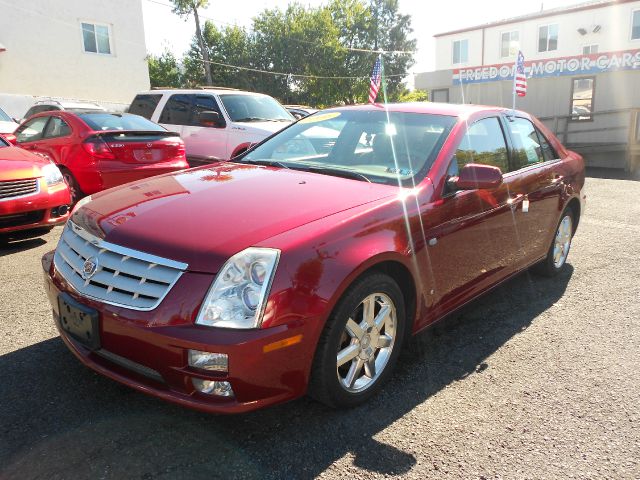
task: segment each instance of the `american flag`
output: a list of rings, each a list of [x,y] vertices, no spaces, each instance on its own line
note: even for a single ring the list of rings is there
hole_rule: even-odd
[[[374,65],[371,76],[370,83],[369,103],[375,103],[379,90],[381,82],[381,77],[382,69],[381,64],[380,57],[378,57]]]
[[[514,88],[517,95],[522,97],[526,95],[527,85],[524,63],[524,56],[521,51],[519,51],[516,63],[516,68],[514,84]]]

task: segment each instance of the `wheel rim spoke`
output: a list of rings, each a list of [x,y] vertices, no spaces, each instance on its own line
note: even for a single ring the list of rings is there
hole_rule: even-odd
[[[364,364],[365,375],[371,379],[375,378],[376,374],[375,358],[373,356],[370,360],[365,363]]]
[[[360,338],[364,335],[364,332],[360,325],[359,325],[351,318],[348,319],[346,326],[346,330],[351,337],[359,339]]]
[[[374,326],[376,300],[374,295],[371,295],[365,299],[363,303],[363,320],[366,324],[370,326]]]
[[[359,355],[360,348],[358,344],[352,344],[338,352],[337,357],[337,366],[339,367],[352,360]]]
[[[378,348],[386,348],[390,347],[393,339],[390,336],[386,335],[382,335],[379,337],[378,344]]]
[[[374,321],[374,326],[379,330],[380,330],[389,317],[390,313],[391,313],[391,309],[389,305],[384,305],[381,309],[378,314],[375,318]]]
[[[353,388],[354,385],[362,368],[364,363],[362,359],[358,358],[357,360],[353,361],[345,379],[345,382],[348,388]]]

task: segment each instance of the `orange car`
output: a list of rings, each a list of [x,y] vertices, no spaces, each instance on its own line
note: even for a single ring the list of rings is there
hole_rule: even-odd
[[[70,197],[69,190],[59,169],[49,160],[41,156],[33,154],[12,145],[0,135],[0,240],[6,234],[13,232],[38,229],[44,231],[49,230],[54,226],[65,222],[69,215]]]

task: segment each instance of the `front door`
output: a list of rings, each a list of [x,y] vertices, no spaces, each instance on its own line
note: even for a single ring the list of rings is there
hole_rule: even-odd
[[[490,190],[445,191],[440,199],[430,206],[423,216],[425,227],[428,256],[427,260],[434,286],[432,296],[432,311],[435,316],[445,313],[466,301],[490,285],[514,272],[514,265],[521,248],[513,213],[522,199],[513,195],[511,182],[507,179],[501,186]],[[449,174],[455,176],[466,163],[477,163],[498,166],[503,172],[508,170],[508,149],[499,117],[488,117],[470,125],[449,167]]]

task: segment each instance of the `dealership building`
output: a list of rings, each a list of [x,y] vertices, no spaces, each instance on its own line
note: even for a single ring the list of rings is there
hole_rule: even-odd
[[[640,0],[598,0],[563,8],[547,10],[436,35],[436,71],[416,74],[415,88],[430,90],[432,101],[494,105],[511,108],[513,101],[513,80],[515,60],[519,50],[524,54],[527,80],[527,95],[516,99],[516,108],[535,114],[566,144],[583,154],[590,166],[635,169],[640,165]]]

